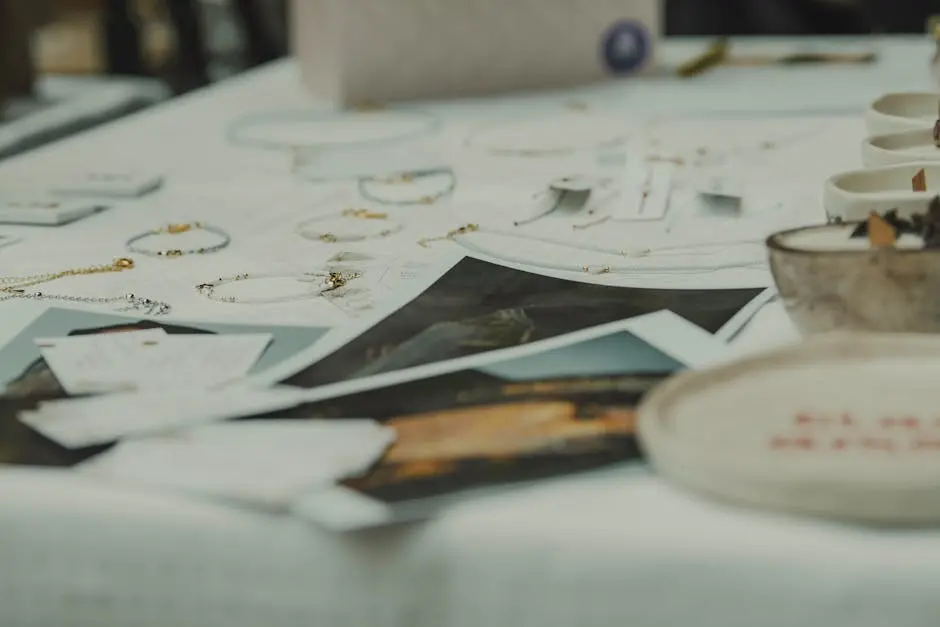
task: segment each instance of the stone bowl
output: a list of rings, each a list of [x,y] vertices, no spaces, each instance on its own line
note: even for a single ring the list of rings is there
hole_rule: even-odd
[[[775,233],[766,240],[771,270],[780,296],[791,319],[799,331],[806,336],[839,330],[881,332],[910,332],[931,333],[940,331],[940,250],[924,248],[920,238],[906,235],[899,239],[895,248],[870,248],[867,238],[849,239],[850,235],[860,222],[803,227]]]

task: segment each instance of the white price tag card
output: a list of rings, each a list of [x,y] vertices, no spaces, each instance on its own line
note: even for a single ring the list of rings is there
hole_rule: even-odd
[[[51,196],[33,198],[10,198],[0,199],[0,223],[48,226],[56,226],[69,223],[95,213],[104,208],[98,203],[89,201],[64,199]]]
[[[63,196],[84,196],[114,198],[134,198],[142,196],[155,190],[162,186],[164,178],[160,175],[149,173],[111,172],[90,172],[54,185],[51,190],[55,194]]]
[[[745,187],[742,182],[733,178],[721,176],[713,176],[703,180],[697,185],[697,190],[700,195],[707,197],[727,198],[736,199],[740,202],[746,195]]]
[[[158,341],[148,344],[133,367],[135,372],[136,389],[141,390],[200,388],[206,389],[232,382],[246,376],[273,340],[271,334],[227,334],[223,335],[166,335]]]
[[[655,162],[651,168],[647,195],[642,205],[641,220],[660,220],[664,218],[668,210],[676,167],[675,163],[667,162]]]
[[[188,335],[182,336],[167,335],[160,329],[134,332],[36,340],[43,357],[65,390],[71,394],[103,393],[121,391],[205,389],[232,382],[245,376],[270,344],[271,334]]]
[[[668,210],[676,165],[670,162],[656,162],[645,166],[634,162],[628,165],[627,172],[621,184],[621,198],[612,217],[617,220],[630,221],[650,221],[663,220]]]
[[[34,339],[44,360],[66,392],[73,395],[131,390],[136,388],[135,374],[133,366],[140,356],[142,350],[166,337],[166,333],[161,329],[144,330],[115,333]]]

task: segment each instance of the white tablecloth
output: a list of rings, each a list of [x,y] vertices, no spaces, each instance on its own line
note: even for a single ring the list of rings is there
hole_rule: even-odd
[[[94,481],[63,471],[6,468],[0,471],[0,625],[15,627],[277,627],[392,625],[402,627],[596,626],[799,627],[936,627],[940,620],[940,532],[871,530],[737,509],[697,498],[670,486],[639,465],[548,482],[463,503],[426,523],[345,536],[335,535],[300,521]],[[257,165],[226,145],[221,131],[235,115],[260,109],[309,105],[291,63],[281,63],[59,144],[23,156],[0,167],[0,182],[41,178],[84,161],[116,158],[198,183],[265,180]],[[597,96],[622,103],[625,115],[727,109],[742,111],[860,110],[884,91],[927,89],[928,42],[912,39],[883,41],[881,61],[874,67],[752,69],[714,72],[688,82],[632,81],[598,88]],[[795,339],[793,331],[779,307],[769,305],[734,345],[740,352]],[[0,312],[0,341],[14,336],[36,312],[31,306],[7,303]],[[680,45],[665,52],[681,54]]]

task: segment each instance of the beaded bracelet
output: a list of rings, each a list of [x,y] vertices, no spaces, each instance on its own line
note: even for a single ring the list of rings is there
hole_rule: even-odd
[[[358,182],[358,191],[364,199],[378,204],[403,206],[414,205],[430,205],[453,193],[457,184],[456,176],[452,170],[430,170],[432,171],[408,173],[389,178],[371,177],[360,178]],[[445,183],[440,190],[410,198],[385,198],[375,192],[374,186],[383,184],[388,185],[396,185],[413,184],[418,181],[431,179],[445,176]]]
[[[297,225],[297,232],[306,239],[315,240],[328,243],[345,243],[361,241],[371,239],[387,237],[401,231],[403,227],[401,223],[389,221],[386,213],[370,211],[366,209],[347,209],[341,212],[320,216],[306,220]],[[332,230],[312,230],[309,225],[336,218],[364,221],[387,221],[382,224],[383,228],[369,232],[356,232],[345,234],[333,232]]]
[[[206,254],[216,252],[228,246],[231,240],[230,236],[221,229],[199,222],[175,223],[139,234],[128,239],[125,245],[128,250],[135,253],[157,257],[178,257],[193,254]],[[183,249],[175,248],[163,250],[156,250],[141,248],[136,244],[142,240],[159,235],[178,235],[195,230],[201,230],[219,237],[220,241],[209,246],[190,249]]]

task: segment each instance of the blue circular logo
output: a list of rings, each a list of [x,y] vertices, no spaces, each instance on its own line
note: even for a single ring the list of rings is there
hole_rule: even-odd
[[[651,48],[651,38],[649,32],[644,25],[637,21],[630,20],[619,22],[609,29],[604,37],[602,44],[602,56],[608,68],[616,74],[627,74],[638,70],[648,58]]]

